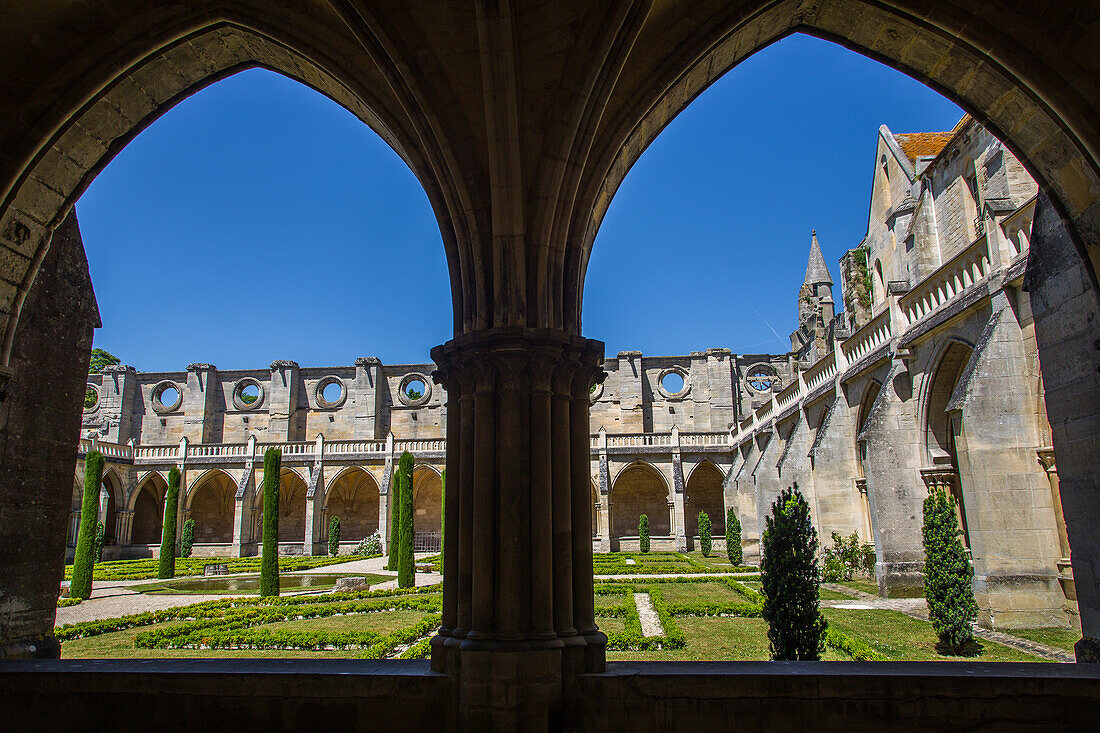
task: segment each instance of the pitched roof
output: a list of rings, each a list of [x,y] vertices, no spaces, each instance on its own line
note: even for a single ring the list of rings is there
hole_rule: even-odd
[[[812,234],[812,241],[806,274],[804,283],[809,284],[819,284],[823,283],[831,285],[833,284],[826,264],[816,236],[816,229]]]
[[[894,135],[900,147],[911,163],[915,164],[919,157],[933,156],[938,155],[954,136],[954,131],[944,132],[900,133]]]

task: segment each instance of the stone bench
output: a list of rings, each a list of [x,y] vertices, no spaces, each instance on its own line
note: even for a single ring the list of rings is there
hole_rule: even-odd
[[[428,574],[434,572],[434,566],[429,563],[420,563],[415,565],[415,572],[419,573]]]
[[[229,574],[228,565],[223,563],[219,563],[215,564],[208,564],[204,565],[203,572],[203,576],[210,576],[225,575]]]

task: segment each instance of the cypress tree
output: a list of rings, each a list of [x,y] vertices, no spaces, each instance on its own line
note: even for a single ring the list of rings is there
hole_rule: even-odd
[[[743,551],[741,545],[741,527],[735,508],[732,507],[727,510],[726,521],[726,538],[727,556],[731,565],[738,566],[743,562]]]
[[[700,512],[698,516],[698,528],[700,540],[701,551],[704,557],[709,557],[712,549],[712,527],[709,515],[705,512]]]
[[[195,523],[193,519],[189,519],[184,522],[181,541],[180,557],[185,558],[191,558],[194,540],[194,531]]]
[[[94,549],[96,529],[98,521],[98,502],[104,462],[103,456],[97,451],[90,451],[85,458],[85,476],[79,528],[70,588],[70,597],[85,599],[91,596],[94,559]]]
[[[978,609],[972,589],[973,570],[967,558],[961,541],[954,499],[938,488],[925,499],[923,508],[924,518],[922,532],[926,558],[924,572],[925,596],[928,604],[930,620],[942,644],[950,654],[963,654],[973,641],[972,625],[977,615]]]
[[[388,541],[388,560],[386,569],[392,572],[397,572],[398,568],[400,526],[401,496],[402,483],[401,479],[400,468],[392,473],[391,479],[390,524],[390,529]]]
[[[761,580],[765,599],[761,615],[769,624],[768,634],[773,660],[820,660],[827,623],[819,609],[819,594],[820,570],[817,563],[818,538],[811,521],[809,506],[795,485],[783,490],[772,506],[772,515],[766,518],[766,527],[762,540]]]
[[[264,491],[263,506],[262,552],[261,571],[261,597],[278,596],[280,592],[279,585],[278,553],[280,472],[281,468],[281,451],[276,448],[269,448],[264,455],[263,487]]]
[[[341,531],[339,516],[333,516],[329,524],[328,539],[328,546],[329,554],[334,557],[338,554]]]
[[[639,518],[639,523],[638,527],[640,550],[643,553],[648,553],[650,550],[650,530],[648,516],[643,513]]]
[[[169,471],[168,487],[165,499],[165,505],[162,526],[162,538],[158,560],[158,579],[169,579],[174,577],[176,550],[176,535],[179,491],[180,485],[180,471],[174,467]]]
[[[413,491],[412,486],[413,457],[407,450],[401,456],[399,464],[399,474],[401,478],[401,507],[398,564],[398,587],[407,588],[415,586],[414,529]]]

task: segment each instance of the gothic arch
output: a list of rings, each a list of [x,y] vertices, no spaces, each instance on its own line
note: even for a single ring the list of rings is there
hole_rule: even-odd
[[[350,466],[342,468],[333,480],[327,483],[325,499],[326,532],[328,521],[334,516],[340,517],[341,539],[347,541],[359,541],[379,530],[380,489],[376,480],[366,469],[356,466]]]
[[[219,469],[209,469],[201,474],[191,485],[187,494],[185,506],[195,524],[194,533],[195,544],[227,544],[233,541],[233,529],[236,483],[228,473]]]
[[[687,537],[691,538],[698,536],[698,514],[704,510],[710,518],[713,536],[725,535],[724,482],[723,472],[710,459],[705,459],[693,468],[685,486],[684,497],[685,526]]]
[[[960,338],[950,338],[940,345],[935,356],[930,362],[932,366],[926,378],[920,403],[921,424],[923,431],[925,459],[927,466],[946,465],[958,466],[954,455],[954,441],[951,432],[951,421],[946,409],[956,386],[973,352],[973,346]]]
[[[628,465],[619,471],[613,483],[610,498],[612,505],[612,537],[637,536],[639,516],[645,514],[649,519],[651,536],[671,536],[673,532],[669,507],[669,486],[662,472],[648,462],[639,460]]]
[[[167,483],[157,472],[151,472],[142,477],[132,498],[130,509],[133,513],[131,533],[131,543],[152,545],[160,543]]]
[[[413,477],[413,492],[414,532],[439,532],[441,527],[442,511],[442,485],[440,472],[430,465],[418,465],[414,468]]]

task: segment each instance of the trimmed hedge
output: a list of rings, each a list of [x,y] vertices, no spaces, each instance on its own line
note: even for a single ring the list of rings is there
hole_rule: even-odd
[[[195,523],[193,519],[187,519],[183,525],[180,553],[180,558],[190,558],[192,554],[194,539],[194,533]]]
[[[85,477],[77,544],[75,552],[70,595],[75,598],[87,598],[91,596],[94,564],[94,548],[96,529],[98,518],[98,503],[104,460],[102,454],[97,451],[90,451],[85,457]]]
[[[175,575],[176,553],[176,534],[178,510],[178,499],[180,484],[180,471],[174,467],[169,471],[168,487],[165,499],[165,505],[162,526],[162,537],[158,561],[157,577],[161,579],[172,579]],[[186,522],[185,524],[185,545],[186,543]]]
[[[136,559],[131,560],[107,561],[94,566],[94,580],[130,580],[153,579],[157,577],[158,567],[158,559]],[[259,557],[239,558],[181,558],[176,559],[175,576],[179,577],[202,575],[204,566],[212,563],[227,564],[230,573],[257,573],[263,560]],[[279,558],[280,572],[288,572],[321,567],[353,561],[360,558],[349,556],[334,558],[322,556],[287,556]],[[64,579],[71,579],[72,565],[66,566]]]
[[[648,553],[650,550],[650,526],[648,516],[643,513],[639,518],[638,530],[640,550],[643,553]]]
[[[102,561],[102,555],[105,538],[105,527],[103,522],[97,522],[94,547],[94,560],[96,564]]]
[[[278,550],[279,518],[279,498],[281,459],[281,450],[276,448],[268,448],[264,456],[263,492],[262,559],[261,566],[260,597],[278,596],[280,592],[279,583]]]
[[[73,606],[78,605],[84,600],[80,598],[76,598],[71,597],[67,598],[59,598],[57,602],[57,608],[69,607]]]

